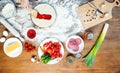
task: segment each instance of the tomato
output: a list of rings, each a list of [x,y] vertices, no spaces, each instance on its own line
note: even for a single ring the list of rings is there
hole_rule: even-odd
[[[53,44],[52,41],[49,41],[48,44],[50,46]]]
[[[34,47],[33,45],[32,50],[36,50],[35,45]]]
[[[51,48],[47,48],[46,51],[48,53],[51,55],[52,55],[53,51]]]
[[[52,45],[53,44],[52,41],[48,41],[50,42],[47,42],[42,46],[47,47],[48,47]]]
[[[53,59],[59,57],[63,56],[60,54],[60,52],[61,46],[59,42],[55,42],[53,43],[52,41],[48,41],[50,42],[47,42],[43,45],[46,49],[46,53],[49,53]]]
[[[28,47],[28,43],[26,42],[24,45],[25,48]]]
[[[62,56],[62,54],[59,54],[60,59]]]
[[[57,50],[56,47],[53,47],[53,50],[56,51]]]
[[[60,53],[58,51],[57,53],[56,51],[56,55],[58,58]]]
[[[30,44],[28,47],[30,50],[34,47]]]
[[[54,47],[53,43],[50,47],[51,47],[52,50]]]
[[[46,43],[42,46],[47,47],[50,45],[47,43]]]
[[[53,60],[55,57],[55,55],[53,54],[51,56]]]
[[[28,52],[30,52],[36,50],[36,47],[31,44],[28,44],[27,42],[23,45],[25,46],[25,50]]]

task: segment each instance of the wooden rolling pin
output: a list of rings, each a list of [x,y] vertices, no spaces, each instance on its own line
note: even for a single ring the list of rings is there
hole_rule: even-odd
[[[88,4],[85,4],[77,8],[76,10],[78,14],[79,18],[82,23],[83,26],[85,30],[89,28],[99,24],[100,23],[112,18],[112,8],[116,6],[120,6],[120,4],[119,0],[116,0],[112,3],[110,3],[105,0],[95,0],[91,2],[99,9],[104,13],[102,14],[100,13],[95,10],[95,8],[94,8]]]

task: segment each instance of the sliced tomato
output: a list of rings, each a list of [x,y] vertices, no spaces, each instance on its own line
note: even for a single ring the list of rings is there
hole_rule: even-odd
[[[46,49],[46,52],[50,54],[51,56],[53,52],[52,47],[51,49],[50,47]]]

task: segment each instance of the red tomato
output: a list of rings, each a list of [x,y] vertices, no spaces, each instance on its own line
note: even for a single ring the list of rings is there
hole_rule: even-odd
[[[50,47],[51,47],[52,50],[54,47],[53,43]]]
[[[25,48],[27,52],[29,52],[29,48]]]
[[[51,56],[53,60],[55,57],[55,55],[53,54]]]
[[[61,48],[59,47],[57,47],[57,51],[60,51]]]
[[[61,47],[60,43],[59,45],[56,46],[60,49]]]
[[[58,51],[57,53],[56,51],[56,55],[58,58],[60,53]]]
[[[47,47],[50,45],[47,43],[46,43],[42,46]]]
[[[30,50],[34,47],[30,44],[28,48],[29,48]]]
[[[53,44],[52,41],[48,41],[50,42],[47,42],[42,46],[47,47],[48,47],[52,45]]]
[[[51,55],[52,55],[53,51],[51,48],[47,48],[46,51],[48,53]]]
[[[63,56],[60,54],[60,52],[61,46],[59,42],[54,42],[54,43],[51,41],[50,41],[46,43],[45,42],[44,47],[46,47],[46,53],[49,53],[53,59],[59,57]]]
[[[28,47],[28,43],[26,43],[24,44],[25,48]]]
[[[53,47],[53,50],[56,51],[57,51],[56,47]]]
[[[51,42],[53,41],[50,41],[48,43],[50,47],[53,43]]]
[[[34,47],[33,45],[32,50],[36,50],[35,45]]]
[[[59,54],[60,59],[62,56],[62,54]]]

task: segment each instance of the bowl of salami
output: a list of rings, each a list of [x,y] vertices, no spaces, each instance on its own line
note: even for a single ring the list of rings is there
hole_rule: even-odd
[[[66,46],[67,51],[73,54],[75,54],[79,53],[83,50],[84,46],[84,42],[82,38],[81,37],[76,35],[73,35],[71,36],[67,39]]]

